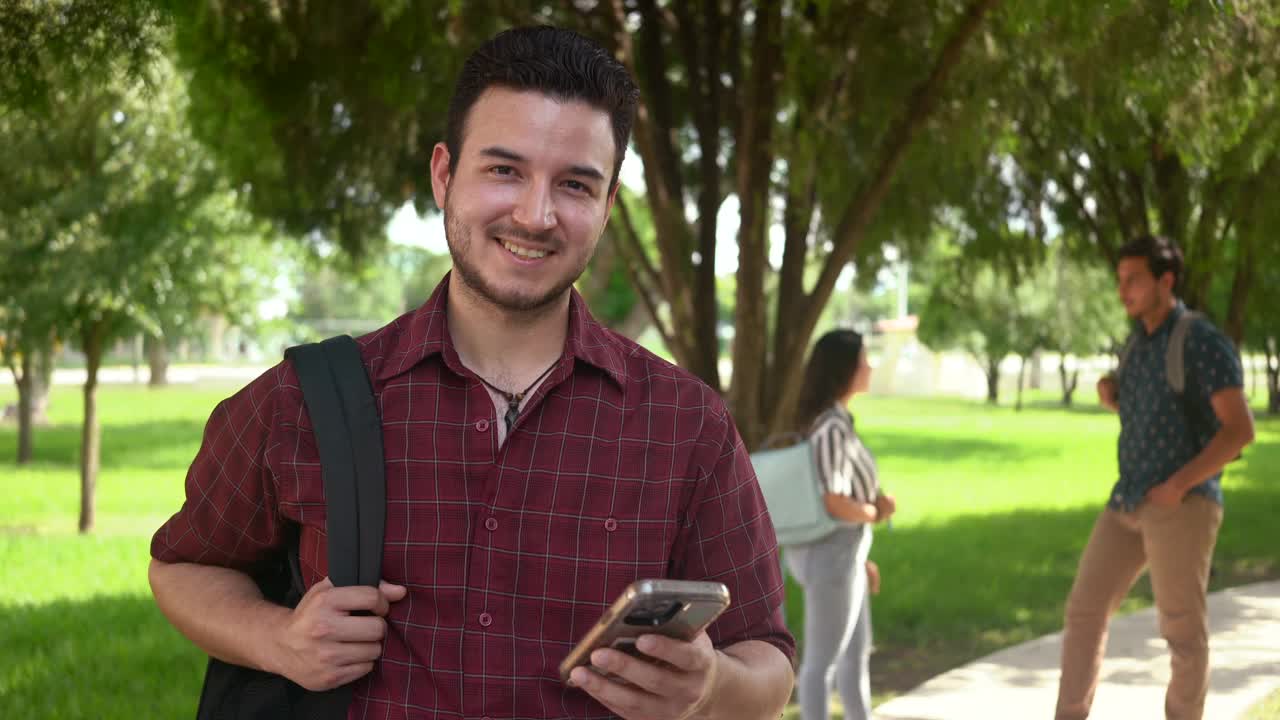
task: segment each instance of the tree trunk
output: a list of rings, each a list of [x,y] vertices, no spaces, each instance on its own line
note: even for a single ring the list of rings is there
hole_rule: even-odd
[[[1023,392],[1028,360],[1027,356],[1023,355],[1021,358],[1017,384],[1017,395],[1015,407],[1016,411],[1020,412],[1023,407]]]
[[[841,216],[832,234],[835,244],[813,289],[808,295],[799,317],[778,317],[775,326],[788,322],[794,329],[788,350],[774,357],[769,371],[761,375],[761,382],[767,385],[777,384],[780,388],[776,391],[761,389],[760,395],[773,399],[763,410],[763,418],[770,423],[771,432],[781,432],[789,422],[790,414],[798,402],[806,350],[822,311],[831,296],[838,278],[854,254],[886,199],[896,173],[912,143],[934,112],[951,74],[959,64],[965,47],[981,27],[988,12],[998,4],[1000,0],[972,0],[956,23],[926,78],[914,87],[900,115],[888,129],[879,148],[873,171]]]
[[[168,385],[167,371],[169,366],[169,351],[164,337],[147,334],[145,342],[145,346],[149,370],[149,387],[163,387]]]
[[[765,278],[768,265],[768,231],[770,224],[770,175],[774,162],[773,136],[778,87],[783,60],[781,43],[782,3],[775,3],[768,12],[759,13],[752,53],[754,59],[746,106],[753,109],[742,120],[742,137],[737,140],[739,146],[736,187],[741,206],[738,238],[739,254],[736,295],[735,330],[732,353],[733,367],[730,385],[729,405],[747,447],[755,447],[768,436],[770,415],[764,404],[765,396],[768,328],[765,295]]]
[[[27,352],[22,355],[20,370],[13,373],[18,394],[18,442],[16,463],[21,466],[29,463],[33,458],[33,433],[36,381],[34,369],[34,360],[31,353]]]
[[[650,316],[643,303],[637,302],[625,318],[611,329],[628,338],[635,340],[647,330],[652,324]]]
[[[1250,232],[1251,228],[1247,226],[1241,226],[1238,255],[1230,292],[1228,309],[1223,329],[1239,350],[1243,341],[1249,294],[1253,284],[1256,271],[1256,258],[1255,247],[1256,233]]]
[[[84,418],[82,434],[81,465],[81,506],[79,522],[79,531],[86,534],[92,530],[95,522],[95,503],[96,483],[100,462],[100,431],[96,403],[96,390],[104,346],[104,321],[90,323],[82,333],[82,346],[86,359],[86,379],[84,387]]]
[[[1060,360],[1059,370],[1062,393],[1063,393],[1062,405],[1065,407],[1071,407],[1073,403],[1073,396],[1078,386],[1079,370],[1077,369],[1068,374],[1065,362],[1065,355]]]
[[[145,352],[145,336],[142,332],[133,337],[130,343],[130,357],[133,383],[137,384],[141,382],[140,366],[142,356]]]
[[[1267,339],[1264,345],[1266,352],[1266,370],[1268,390],[1268,415],[1280,415],[1280,353],[1278,353],[1277,340],[1274,336]]]
[[[999,381],[1000,372],[999,369],[1000,359],[988,359],[985,371],[987,382],[987,402],[992,405],[998,405]]]
[[[1043,383],[1042,350],[1036,350],[1031,357],[1030,367],[1029,388],[1034,390],[1038,390],[1042,389]]]

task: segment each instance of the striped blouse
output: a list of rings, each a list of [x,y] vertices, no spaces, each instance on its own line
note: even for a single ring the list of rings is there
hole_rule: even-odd
[[[846,408],[834,405],[817,417],[812,424],[809,437],[813,448],[818,475],[825,492],[850,497],[860,502],[874,503],[879,493],[878,470],[874,458],[855,432],[853,418]]]

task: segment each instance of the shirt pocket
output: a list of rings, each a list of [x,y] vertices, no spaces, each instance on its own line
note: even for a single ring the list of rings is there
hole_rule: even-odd
[[[521,571],[518,592],[543,592],[548,600],[604,606],[610,605],[627,585],[638,579],[665,577],[678,528],[677,504],[667,502],[667,484],[650,480],[634,480],[588,475],[558,478],[553,497],[544,505],[546,512],[525,510],[520,536],[521,554],[528,560],[541,559],[545,578],[527,578],[539,587],[526,587],[526,574]],[[536,569],[533,563],[525,562],[526,569]]]

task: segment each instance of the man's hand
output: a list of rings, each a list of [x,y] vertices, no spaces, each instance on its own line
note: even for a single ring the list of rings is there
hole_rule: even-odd
[[[1118,413],[1117,390],[1117,386],[1113,375],[1106,375],[1097,381],[1097,391],[1100,403],[1104,408]]]
[[[868,581],[868,585],[870,592],[874,595],[879,594],[881,586],[881,578],[878,566],[874,561],[867,560],[865,565]]]
[[[896,511],[896,501],[893,496],[882,492],[877,497],[875,503],[877,510],[877,522],[883,522],[888,521]]]
[[[1175,507],[1181,503],[1187,491],[1182,488],[1175,475],[1168,480],[1154,486],[1147,491],[1146,497],[1147,501],[1156,506],[1165,507]]]
[[[714,690],[720,658],[705,631],[689,642],[654,634],[643,635],[637,639],[635,649],[666,665],[659,665],[610,648],[596,649],[591,656],[591,664],[601,672],[584,667],[575,668],[570,675],[570,683],[582,689],[610,710],[626,720],[682,720],[690,718],[706,704]],[[629,684],[605,677],[603,673],[610,673]]]
[[[287,677],[308,690],[318,691],[330,689],[353,681],[370,672],[376,659],[380,656],[387,625],[385,619],[391,603],[403,598],[407,591],[405,587],[384,582],[377,588],[366,586],[335,587],[327,576],[308,590],[290,616],[290,620],[278,629],[273,643],[277,650],[271,671]],[[354,615],[365,610],[373,615]]]

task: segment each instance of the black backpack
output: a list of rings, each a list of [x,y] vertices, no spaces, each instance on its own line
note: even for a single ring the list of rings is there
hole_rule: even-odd
[[[385,520],[385,484],[381,424],[371,386],[355,341],[345,335],[287,349],[285,356],[295,368],[312,424],[321,462],[326,503],[329,577],[335,586],[379,585]],[[209,659],[196,720],[341,720],[346,718],[352,695],[349,685],[322,692],[311,692],[281,676]],[[304,593],[298,556],[298,535],[295,527],[284,555],[254,578],[267,599],[294,608]]]

